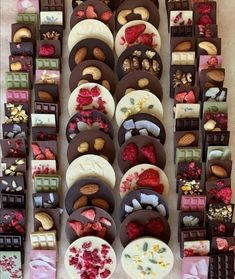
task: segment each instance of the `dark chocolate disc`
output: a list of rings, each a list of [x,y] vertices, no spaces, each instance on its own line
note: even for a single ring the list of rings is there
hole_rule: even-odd
[[[79,113],[77,113],[71,117],[67,124],[66,129],[66,133],[67,141],[70,142],[76,135],[77,134],[83,131],[90,130],[98,130],[103,132],[109,135],[112,140],[113,138],[113,133],[114,135],[112,123],[110,121],[103,113],[95,110],[87,111],[86,111]]]
[[[73,70],[76,65],[86,60],[96,60],[101,61],[108,65],[109,67],[113,69],[114,67],[114,56],[113,52],[108,45],[104,42],[98,39],[93,38],[89,38],[78,42],[72,49],[69,55],[69,66],[71,71]]]
[[[79,203],[82,206],[90,206],[95,205],[99,207],[103,209],[104,209],[111,214],[112,214],[115,206],[115,201],[110,187],[101,180],[100,180],[95,177],[88,177],[84,179],[81,179],[72,185],[68,190],[65,199],[65,206],[66,210],[69,215],[75,210],[79,208],[79,204],[78,201],[82,196],[86,196],[87,197],[87,201],[85,204],[84,201]],[[83,186],[90,185],[95,185],[93,184],[98,185],[95,190],[87,192],[83,190],[87,188]],[[100,203],[99,206],[98,205],[97,200],[96,201],[94,205],[94,199],[103,200],[107,202]],[[76,208],[74,208],[75,201],[77,204]]]
[[[159,140],[163,146],[166,138],[166,134],[164,126],[160,120],[153,116],[145,113],[139,113],[137,114],[129,116],[125,121],[124,120],[118,131],[118,141],[120,146],[127,140],[134,136],[139,135],[146,135],[151,136]]]
[[[118,30],[127,22],[134,20],[143,20],[147,21],[152,24],[157,28],[159,27],[160,19],[159,11],[158,10],[153,2],[154,1],[148,0],[134,0],[136,1],[130,0],[124,0],[119,6],[116,11],[116,29]]]
[[[155,49],[152,48],[145,45],[135,45],[128,48],[122,52],[118,59],[116,69],[119,80],[120,79],[127,74],[134,71],[139,70],[143,70],[151,73],[160,79],[162,74],[163,67],[161,58]]]
[[[123,174],[129,169],[134,166],[140,164],[152,164],[162,169],[163,170],[165,166],[166,162],[166,154],[164,149],[160,141],[152,137],[140,135],[138,135],[131,138],[124,143],[121,147],[120,151],[118,155],[118,164]]]
[[[137,71],[131,72],[122,77],[120,81],[117,84],[115,95],[117,102],[119,102],[122,97],[129,92],[136,90],[148,90],[152,93],[157,96],[160,101],[162,101],[163,94],[163,90],[160,82],[158,78],[150,73],[146,71],[139,70]]]
[[[68,242],[71,243],[77,239],[83,236],[92,235],[99,236],[104,239],[111,244],[112,244],[115,239],[116,233],[116,226],[114,221],[112,217],[104,210],[98,207],[92,206],[93,207],[87,206],[88,207],[83,207],[73,212],[68,218],[66,224],[65,231]],[[92,228],[87,228],[87,224],[93,224]]]
[[[72,71],[70,76],[69,85],[71,93],[77,86],[78,86],[82,79],[82,83],[86,83],[84,81],[97,83],[102,85],[112,93],[110,94],[114,94],[116,85],[116,79],[113,71],[104,63],[100,61],[93,60],[89,60],[81,63],[76,66],[75,67]],[[99,70],[101,73],[101,77],[99,77]]]
[[[108,26],[112,32],[115,30],[115,17],[113,13],[109,7],[104,3],[98,0],[88,0],[86,1],[85,1],[79,5],[74,9],[70,19],[70,27],[71,29],[79,22],[86,19],[96,19],[102,22]]]
[[[115,1],[111,0],[99,0],[100,2],[106,4],[113,12],[115,9]],[[75,9],[76,7],[84,2],[86,2],[86,0],[72,0],[72,8]],[[155,0],[153,1],[157,1],[159,0]]]
[[[130,242],[135,239],[130,239],[127,233],[128,228],[128,224],[131,222],[135,223],[142,228],[142,233],[140,233],[139,237],[143,237],[152,236],[157,238],[161,240],[167,244],[170,240],[171,232],[169,224],[166,218],[162,216],[162,215],[155,211],[145,210],[139,210],[133,213],[132,213],[125,218],[121,225],[120,230],[120,240],[122,244],[124,247]],[[154,223],[153,219],[156,223],[150,226],[148,222]],[[154,228],[158,228],[158,230],[154,230]],[[158,222],[159,224],[161,226],[158,226]]]
[[[92,154],[101,156],[105,158],[109,161],[110,164],[113,164],[115,157],[115,149],[114,144],[111,138],[106,134],[101,131],[97,130],[89,130],[78,133],[72,140],[71,140],[68,146],[67,153],[67,157],[69,164],[74,160],[79,157],[86,154]]]
[[[144,188],[142,188],[132,191],[123,198],[120,205],[119,210],[119,218],[121,222],[130,214],[135,211],[144,209],[151,210],[155,211],[159,213],[164,217],[168,219],[169,215],[169,210],[167,205],[163,197],[158,193],[152,190]],[[138,208],[138,202],[142,206]],[[131,211],[131,206],[133,209],[133,211]]]
[[[126,0],[115,0],[110,2],[115,2],[116,6],[116,9],[118,9],[119,5],[120,5]],[[159,8],[159,0],[151,0],[155,5],[154,9],[156,9],[156,6],[158,10]],[[75,1],[77,0],[72,0]]]

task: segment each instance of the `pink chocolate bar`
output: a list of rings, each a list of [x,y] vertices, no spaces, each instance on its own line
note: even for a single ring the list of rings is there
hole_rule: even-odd
[[[31,91],[27,90],[8,89],[7,92],[7,102],[10,103],[28,103],[29,101],[30,96],[30,92]]]
[[[17,0],[17,12],[20,13],[39,13],[39,0]]]
[[[30,261],[29,265],[30,271],[30,279],[56,279],[56,251],[54,250],[31,250],[30,255]]]
[[[208,278],[209,262],[209,257],[207,256],[198,256],[196,257],[187,257],[183,258],[182,267],[182,274],[181,279],[186,279],[195,278],[206,279]]]
[[[206,196],[194,196],[182,195],[181,199],[180,210],[183,211],[204,211],[206,206]]]

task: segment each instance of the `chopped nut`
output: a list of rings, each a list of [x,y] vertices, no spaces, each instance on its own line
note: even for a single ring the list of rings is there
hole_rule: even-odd
[[[144,60],[143,58],[142,65],[143,69],[147,71],[149,71],[151,66],[150,63],[150,61],[149,60],[145,58]]]

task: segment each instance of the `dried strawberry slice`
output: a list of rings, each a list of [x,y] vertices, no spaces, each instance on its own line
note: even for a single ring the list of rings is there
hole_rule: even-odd
[[[110,274],[111,273],[110,270],[106,269],[104,271],[100,273],[100,277],[103,279],[107,278]]]
[[[142,147],[141,147],[140,151],[147,160],[152,164],[156,164],[157,160],[155,150],[153,145],[150,144]]]
[[[78,221],[69,221],[68,223],[70,227],[74,230],[77,235],[77,236],[81,236],[82,235],[82,231],[83,227],[82,223]]]
[[[90,93],[92,97],[98,97],[100,94],[100,88],[98,86],[94,86],[96,87],[91,88],[91,92]]]
[[[101,20],[104,21],[109,21],[112,16],[112,12],[111,11],[108,11],[104,12],[101,16]]]
[[[229,246],[229,245],[226,239],[220,238],[216,238],[216,240],[217,246],[219,250],[224,250],[224,251],[228,250]]]
[[[138,38],[137,42],[140,44],[142,44],[152,47],[153,45],[153,38],[154,34],[153,33],[149,34],[148,33],[144,34],[141,34]]]
[[[210,16],[206,14],[202,16],[201,16],[198,22],[199,25],[206,25],[213,24],[213,22]]]
[[[138,38],[145,30],[146,29],[146,25],[144,24],[140,24],[136,25],[129,27],[125,29],[125,38],[128,44],[133,44]]]
[[[94,209],[86,209],[88,210],[84,210],[81,214],[83,216],[92,221],[94,221],[96,214]]]
[[[50,57],[54,55],[55,53],[55,47],[53,45],[47,44],[42,45],[39,49],[39,56],[46,57]]]
[[[79,95],[85,97],[90,97],[91,95],[91,91],[89,89],[85,88],[81,88],[79,91]]]
[[[137,238],[143,235],[143,233],[144,229],[142,225],[141,225],[136,222],[130,222],[127,224],[126,231],[129,239],[132,240]]]
[[[138,152],[138,148],[136,144],[134,143],[131,143],[127,144],[123,150],[122,154],[122,158],[124,161],[135,162],[137,161]]]
[[[84,97],[79,95],[77,98],[77,100],[78,104],[79,104],[83,106],[85,106],[90,105],[93,101],[92,97]]]
[[[85,12],[81,10],[77,12],[77,14],[78,18],[82,18],[85,14]]]
[[[107,230],[106,227],[102,227],[102,229],[101,230],[97,232],[97,237],[104,238],[106,234]]]
[[[45,154],[47,160],[54,160],[55,158],[55,154],[49,149],[51,148],[45,148],[44,154]]]
[[[89,5],[86,10],[86,16],[88,19],[92,19],[97,18],[97,14],[96,14],[94,6],[90,5]]]
[[[184,103],[186,95],[187,95],[187,93],[185,90],[184,92],[180,92],[175,95],[175,98],[176,102],[180,103]]]
[[[42,152],[38,144],[34,143],[31,144],[33,154],[35,155],[33,156],[36,156],[42,153]]]
[[[46,159],[46,156],[42,153],[36,156],[35,157],[36,160],[42,160]]]
[[[139,175],[139,177],[137,181],[137,185],[141,187],[147,187],[145,186],[153,187],[153,188],[158,186],[160,182],[160,177],[158,171],[153,169],[148,169],[144,171]]]
[[[96,222],[92,224],[92,228],[96,231],[101,231],[102,230],[102,226],[100,222]]]
[[[186,104],[187,103],[195,103],[196,101],[195,95],[193,91],[191,90],[190,90],[185,97]]]

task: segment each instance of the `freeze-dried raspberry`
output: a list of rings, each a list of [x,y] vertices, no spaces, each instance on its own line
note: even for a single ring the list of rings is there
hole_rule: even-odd
[[[136,144],[134,143],[130,143],[126,145],[126,146],[123,150],[122,154],[122,158],[124,161],[135,162],[136,162],[138,154],[138,148]]]
[[[156,164],[157,161],[156,156],[155,150],[153,145],[149,144],[150,145],[143,146],[140,150],[144,157],[146,157],[146,159],[150,162],[148,163],[155,164]]]
[[[133,222],[129,222],[127,225],[126,231],[128,236],[130,240],[133,240],[143,235],[143,230],[144,232],[143,226],[138,224],[139,223]]]

